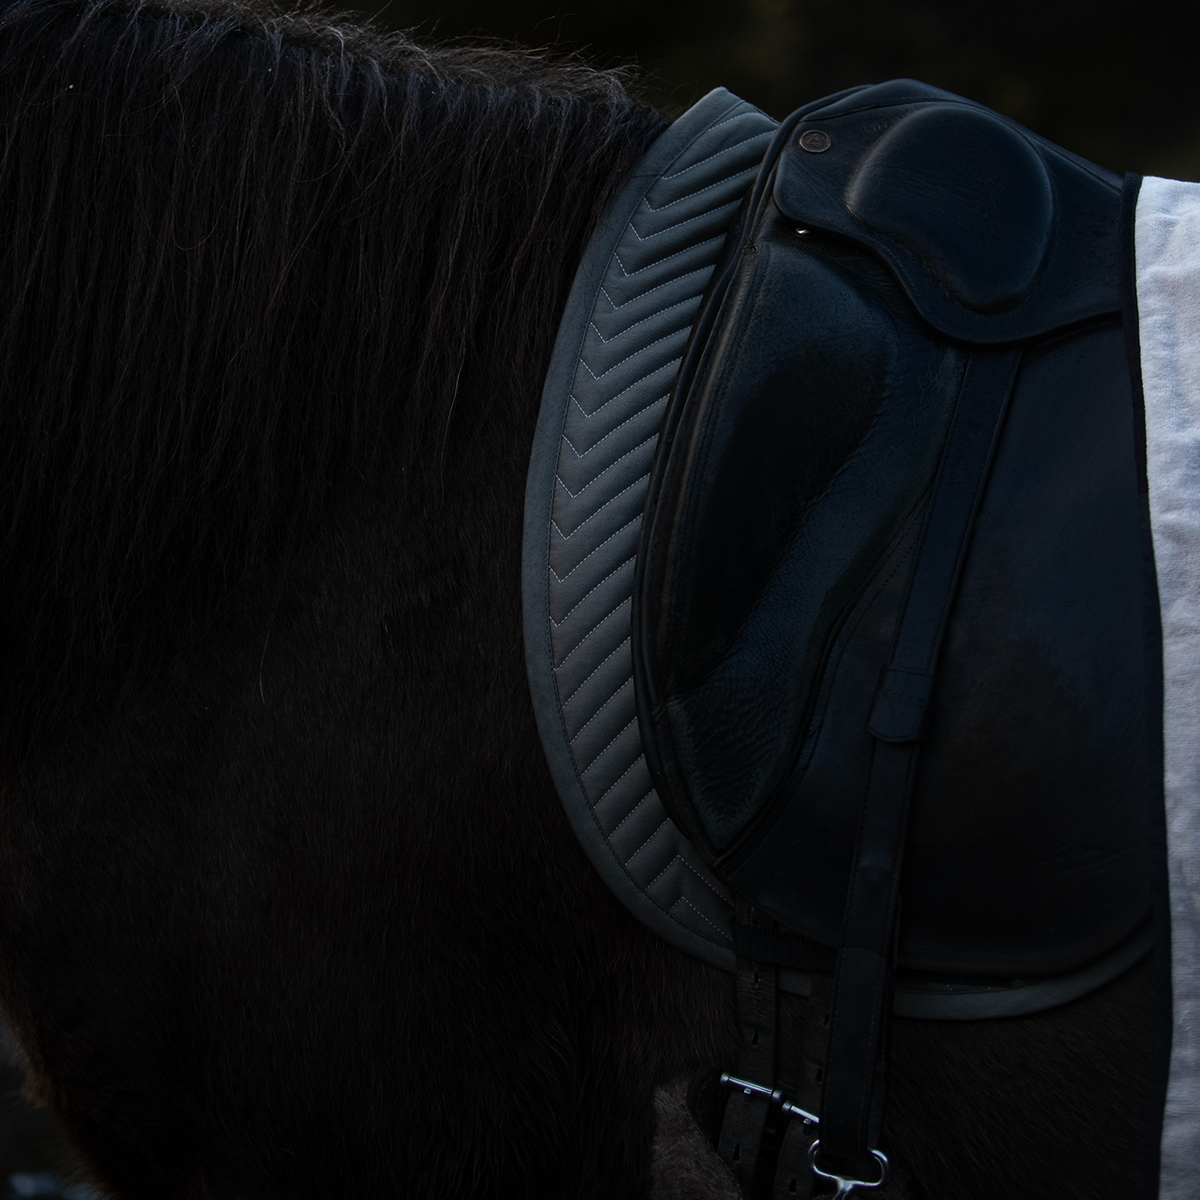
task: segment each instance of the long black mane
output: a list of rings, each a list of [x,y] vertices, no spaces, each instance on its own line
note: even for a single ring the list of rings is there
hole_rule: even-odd
[[[452,47],[430,50],[316,17],[265,16],[240,6],[20,0],[0,8],[0,578],[0,741],[0,1002],[28,1060],[31,1093],[57,1113],[95,1178],[121,1196],[634,1194],[647,1180],[655,1083],[714,1053],[725,988],[697,997],[698,964],[664,975],[669,951],[629,919],[588,869],[565,824],[538,748],[522,663],[519,566],[523,483],[542,382],[561,308],[590,229],[666,119],[630,95],[622,75],[529,53]]]
[[[258,16],[250,7],[26,1],[7,5],[0,15],[0,77],[5,111],[0,206],[6,217],[0,272],[0,570],[5,582],[2,729],[19,748],[48,721],[93,709],[199,635],[255,566],[284,557],[322,513],[386,468],[396,489],[439,496],[463,443],[528,421],[559,308],[586,235],[622,177],[664,121],[628,95],[620,75],[533,55],[455,47],[431,50],[317,17]]]

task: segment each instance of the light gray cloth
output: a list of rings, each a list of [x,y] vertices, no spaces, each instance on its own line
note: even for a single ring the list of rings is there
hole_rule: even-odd
[[[1165,799],[1172,930],[1173,1039],[1162,1141],[1160,1200],[1196,1200],[1200,1195],[1200,184],[1146,177],[1139,193],[1135,225],[1136,284],[1147,433],[1147,465],[1152,533],[1160,600],[1163,642]]]

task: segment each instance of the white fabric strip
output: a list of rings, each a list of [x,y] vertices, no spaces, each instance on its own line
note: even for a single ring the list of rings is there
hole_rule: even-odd
[[[1172,930],[1173,1039],[1162,1143],[1160,1200],[1193,1200],[1200,1195],[1200,188],[1198,184],[1147,177],[1141,186],[1135,220],[1136,285],[1147,432],[1147,462],[1152,533],[1160,598],[1163,638],[1165,795]]]

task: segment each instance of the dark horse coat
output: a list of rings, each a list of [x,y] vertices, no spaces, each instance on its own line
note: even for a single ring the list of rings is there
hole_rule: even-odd
[[[523,484],[540,389],[560,312],[583,245],[624,176],[666,124],[613,74],[509,51],[422,48],[303,18],[267,18],[239,7],[19,0],[0,9],[0,576],[3,580],[0,760],[0,1002],[28,1061],[30,1093],[57,1115],[92,1177],[114,1196],[630,1196],[650,1189],[655,1087],[728,1055],[733,1039],[731,978],[675,951],[638,926],[592,873],[566,824],[540,752],[523,669],[519,570]],[[979,1025],[896,1022],[888,1136],[898,1168],[888,1197],[1139,1196],[1153,1168],[1145,967],[1086,999],[1036,1017]],[[687,1165],[663,1156],[657,1187],[679,1195]]]

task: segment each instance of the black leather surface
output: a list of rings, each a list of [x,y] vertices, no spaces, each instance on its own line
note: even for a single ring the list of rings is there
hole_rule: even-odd
[[[913,546],[971,344],[1026,342],[1014,393],[934,679],[910,818],[900,924],[901,966],[979,978],[1041,976],[1069,970],[1113,949],[1148,912],[1146,714],[1140,598],[1140,546],[1130,385],[1116,316],[1116,185],[1110,177],[967,102],[902,80],[808,111],[793,129],[712,300],[672,399],[639,554],[633,650],[643,740],[663,802],[721,877],[789,928],[830,946],[838,944],[870,752],[871,704],[888,656]],[[814,128],[830,135],[822,154],[800,150],[799,136]]]
[[[1119,309],[1117,280],[1120,180],[983,107],[908,79],[856,92],[807,113],[780,159],[773,195],[781,213],[796,222],[853,240],[877,253],[901,279],[913,304],[925,319],[949,336],[981,344],[1021,340]],[[816,131],[823,135],[829,147],[818,154],[803,150],[805,135]]]

